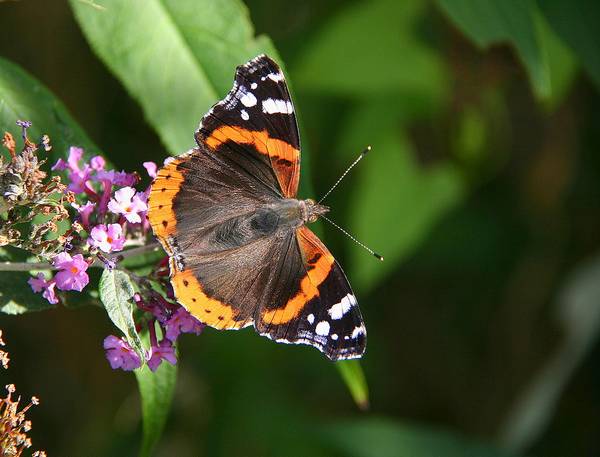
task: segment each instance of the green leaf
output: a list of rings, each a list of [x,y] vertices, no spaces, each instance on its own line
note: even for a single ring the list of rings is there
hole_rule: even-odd
[[[448,432],[409,425],[385,418],[371,417],[366,419],[350,420],[334,423],[320,428],[320,434],[324,442],[337,451],[336,455],[343,455],[349,457],[395,457],[399,456],[422,457],[463,457],[467,456],[488,457],[508,457],[512,454],[475,441],[471,441]]]
[[[262,52],[277,56],[269,39],[263,36],[255,38],[247,9],[239,0],[214,1],[205,0],[97,0],[97,4],[104,7],[102,11],[75,0],[70,0],[75,16],[92,48],[140,104],[149,123],[155,128],[164,144],[172,154],[179,154],[193,146],[193,134],[201,118],[216,101],[224,96],[232,86],[235,67]]]
[[[139,335],[136,330],[133,315],[135,305],[132,299],[135,292],[134,286],[128,275],[122,271],[105,269],[102,274],[100,281],[99,288],[100,298],[110,318],[125,336],[130,345],[142,356],[144,353],[143,346]]]
[[[29,273],[23,272],[0,272],[0,311],[6,314],[16,315],[34,311],[40,311],[56,307],[51,304],[39,294],[33,292],[27,281],[32,277]]]
[[[160,246],[155,250],[138,255],[127,257],[118,264],[123,268],[133,272],[139,276],[146,276],[155,268],[156,264],[166,256],[166,254],[162,248]]]
[[[378,94],[387,94],[401,92],[424,101],[437,100],[446,92],[446,73],[440,56],[421,41],[417,35],[418,23],[425,13],[426,3],[418,0],[407,0],[400,2],[393,0],[380,0],[369,2],[352,2],[337,15],[326,22],[320,33],[306,45],[305,50],[293,68],[294,82],[302,89],[363,98]],[[342,52],[351,48],[352,52]]]
[[[53,150],[48,154],[51,162],[65,156],[69,146],[74,145],[80,146],[97,152],[97,148],[80,127],[73,119],[64,106],[51,92],[38,81],[17,65],[4,59],[0,58],[0,134],[7,130],[13,134],[19,146],[20,130],[15,124],[17,120],[30,120],[33,124],[28,132],[32,141],[36,141],[44,134],[49,134]]]
[[[369,408],[369,393],[366,379],[360,363],[358,360],[348,360],[337,362],[335,365],[347,386],[356,404],[358,405],[360,409],[365,410]]]
[[[550,112],[557,108],[568,93],[577,73],[579,66],[576,58],[573,53],[557,35],[554,30],[550,27],[542,14],[536,10],[535,19],[538,39],[547,57],[550,80],[552,90],[550,96],[544,100],[545,106]]]
[[[141,399],[143,426],[143,437],[139,457],[146,457],[152,455],[152,451],[159,440],[165,425],[172,401],[176,383],[177,371],[177,367],[164,361],[154,373],[145,365],[135,371],[136,378],[138,383]]]
[[[441,216],[460,202],[464,193],[462,175],[451,163],[442,162],[424,166],[417,163],[416,152],[402,128],[397,125],[397,118],[392,107],[385,101],[373,102],[357,109],[344,128],[340,150],[351,151],[351,144],[367,144],[372,139],[372,149],[354,178],[353,189],[350,200],[352,211],[346,225],[357,237],[383,256],[386,261],[380,262],[367,256],[363,250],[353,246],[348,248],[350,259],[350,277],[357,290],[364,294],[373,288],[388,274],[395,270],[398,264],[415,250]]]
[[[539,43],[534,19],[535,5],[531,0],[438,0],[438,3],[454,23],[478,46],[483,49],[495,44],[506,42],[514,47],[526,68],[535,92],[540,98],[550,97],[551,91],[548,63]]]
[[[574,0],[567,2],[560,0],[537,0],[540,9],[547,19],[550,25],[556,32],[572,49],[576,53],[584,67],[597,87],[600,88],[600,30],[598,26],[600,22],[600,2],[585,0]]]

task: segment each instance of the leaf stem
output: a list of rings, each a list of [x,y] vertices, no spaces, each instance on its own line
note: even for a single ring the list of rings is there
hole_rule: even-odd
[[[9,271],[18,272],[36,270],[55,270],[56,268],[51,264],[47,262],[0,262],[0,271]],[[153,241],[152,243],[127,250],[120,253],[114,258],[121,259],[145,254],[160,249],[160,245]],[[101,268],[105,267],[104,263],[98,260],[97,260],[89,267]]]

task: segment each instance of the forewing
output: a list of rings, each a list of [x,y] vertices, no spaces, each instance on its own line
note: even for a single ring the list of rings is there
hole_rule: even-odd
[[[296,250],[288,253],[288,263],[301,269],[297,276],[301,278],[293,296],[286,302],[275,304],[265,304],[259,311],[254,323],[259,333],[279,342],[311,345],[319,349],[331,360],[358,358],[362,356],[366,347],[366,329],[354,294],[341,268],[328,250],[312,231],[303,226],[296,231]]]
[[[199,145],[205,144],[212,150],[218,152],[232,142],[239,148],[247,148],[246,154],[255,154],[271,167],[276,176],[281,194],[286,197],[296,197],[300,171],[300,147],[298,129],[293,105],[284,76],[280,68],[268,56],[262,55],[237,68],[234,85],[225,99],[215,105],[203,119],[196,133],[196,140]]]
[[[152,185],[149,200],[148,218],[157,237],[171,257],[171,279],[178,301],[203,322],[216,328],[240,328],[252,322],[252,309],[240,310],[240,303],[228,301],[237,287],[246,292],[246,283],[240,279],[245,273],[230,263],[232,259],[241,267],[244,260],[251,264],[263,261],[268,249],[275,249],[265,234],[255,231],[241,232],[260,206],[280,198],[275,188],[276,181],[268,166],[250,156],[238,155],[233,152],[218,155],[201,148],[197,148],[172,160],[161,169]],[[255,307],[257,302],[245,301],[245,307]],[[256,273],[253,268],[247,275]],[[243,250],[244,246],[251,246],[247,250]]]

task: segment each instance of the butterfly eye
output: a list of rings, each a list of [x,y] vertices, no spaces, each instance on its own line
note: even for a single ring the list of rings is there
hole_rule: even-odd
[[[309,223],[313,223],[313,222],[317,221],[318,217],[316,214],[312,214],[311,216],[310,214],[308,221]]]

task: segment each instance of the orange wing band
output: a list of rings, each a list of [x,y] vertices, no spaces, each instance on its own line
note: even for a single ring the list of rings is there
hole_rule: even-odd
[[[220,145],[229,141],[241,144],[248,144],[254,146],[256,150],[260,153],[268,156],[274,169],[281,188],[286,197],[294,197],[298,186],[299,173],[297,172],[299,163],[299,150],[295,148],[285,141],[270,137],[267,130],[257,131],[253,131],[238,127],[233,127],[228,125],[215,129],[205,141],[212,150],[216,150]]]
[[[235,321],[236,312],[232,307],[206,295],[201,285],[191,270],[179,270],[173,257],[174,253],[171,245],[170,238],[176,235],[176,217],[173,207],[174,199],[180,190],[184,180],[184,174],[176,168],[183,159],[175,159],[170,162],[159,171],[152,185],[148,203],[148,218],[154,233],[170,256],[171,283],[178,301],[193,315],[203,323],[218,329],[236,329],[245,326],[245,321]]]
[[[177,169],[177,165],[182,161],[177,159],[171,161],[160,170],[152,185],[148,201],[148,218],[155,235],[169,254],[172,254],[172,249],[167,239],[174,234],[176,230],[176,216],[173,209],[173,202],[182,185],[184,178],[183,174]]]
[[[243,327],[246,322],[235,320],[237,312],[230,306],[216,299],[209,297],[203,290],[201,285],[191,270],[187,269],[179,272],[176,267],[175,262],[171,259],[171,269],[172,273],[171,282],[176,296],[178,300],[189,312],[203,323],[218,329],[238,329]]]
[[[281,308],[266,310],[262,313],[262,320],[267,323],[278,325],[287,323],[298,316],[307,303],[315,297],[319,296],[318,286],[326,279],[330,272],[335,261],[333,256],[311,230],[305,227],[302,227],[297,230],[297,236],[307,270],[308,274],[302,280],[300,286],[300,290]]]

